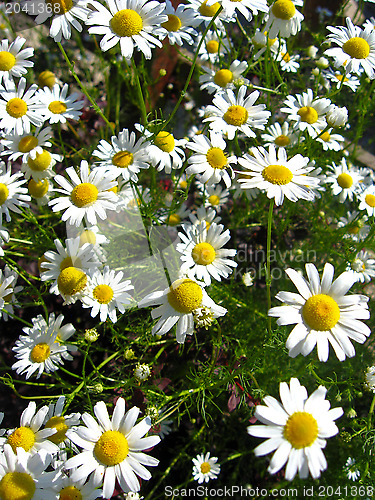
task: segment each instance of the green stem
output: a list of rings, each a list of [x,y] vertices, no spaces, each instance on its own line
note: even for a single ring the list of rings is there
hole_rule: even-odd
[[[267,297],[267,301],[268,311],[271,307],[271,280],[272,282],[270,266],[271,244],[271,239],[272,221],[274,202],[274,198],[272,198],[270,202],[268,218],[267,233],[267,238],[266,261],[266,277]],[[271,317],[268,317],[268,331],[270,335],[272,331],[271,326]]]
[[[147,112],[144,98],[137,68],[134,61],[134,57],[131,60],[133,70],[135,77],[136,83],[136,87],[139,99],[142,118],[142,123],[146,128],[147,126]]]
[[[375,406],[375,394],[374,396],[369,410],[368,417],[368,422],[367,427],[369,431],[371,429],[372,419],[373,414]]]

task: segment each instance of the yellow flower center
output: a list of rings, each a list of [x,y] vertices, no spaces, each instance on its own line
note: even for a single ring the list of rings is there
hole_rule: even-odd
[[[208,198],[210,205],[216,206],[220,204],[220,197],[217,195],[210,195]]]
[[[348,228],[347,230],[349,234],[353,234],[355,235],[359,233],[360,229],[360,227],[358,225],[354,225],[354,226]]]
[[[84,498],[83,497],[80,491],[74,486],[67,486],[60,491],[59,500],[81,500]]]
[[[7,199],[9,195],[9,191],[8,187],[4,183],[0,183],[0,205],[2,205]]]
[[[49,111],[50,111],[55,114],[62,114],[66,112],[67,108],[66,104],[64,102],[60,101],[52,101],[48,106]]]
[[[289,145],[290,143],[290,139],[288,136],[281,134],[274,140],[275,144],[278,146],[284,147]]]
[[[13,68],[16,62],[16,59],[14,55],[7,51],[0,51],[0,71],[8,71]]]
[[[172,14],[168,14],[168,21],[165,22],[161,24],[162,26],[170,32],[175,32],[179,30],[181,28],[182,24],[180,18],[177,16]]]
[[[74,205],[80,208],[87,206],[93,203],[97,200],[99,191],[96,186],[90,183],[82,183],[74,187],[71,194],[71,200]]]
[[[204,0],[204,1],[198,9],[201,15],[207,17],[212,17],[216,14],[220,7],[220,6],[219,2],[215,2],[212,6],[207,6],[207,0]]]
[[[340,318],[340,310],[338,304],[331,296],[324,294],[317,294],[309,298],[305,303],[302,309],[302,315],[304,320],[311,329],[319,331],[328,331],[336,325]]]
[[[329,132],[324,132],[320,137],[324,142],[328,142],[330,141],[331,135],[330,136]]]
[[[46,5],[50,7],[51,10],[52,8],[52,13],[56,15],[62,15],[69,11],[73,6],[73,4],[72,0],[48,0],[47,2],[46,0]]]
[[[28,473],[20,472],[9,472],[4,475],[0,482],[0,496],[1,500],[31,500],[34,496],[36,488],[34,479]]]
[[[29,135],[24,137],[19,141],[18,146],[18,150],[23,153],[26,153],[38,146],[38,140],[35,136]]]
[[[375,195],[369,194],[368,193],[365,197],[365,202],[371,207],[375,207]]]
[[[347,173],[342,173],[337,177],[337,181],[339,185],[342,189],[349,189],[352,185],[353,184],[353,180],[351,176]]]
[[[200,265],[204,265],[206,266],[210,264],[215,260],[216,254],[215,250],[212,245],[206,242],[203,242],[196,245],[193,249],[191,255],[196,264]]]
[[[313,107],[309,106],[304,106],[299,109],[297,113],[301,118],[301,121],[304,122],[311,124],[315,123],[318,119],[318,114],[316,110]]]
[[[96,300],[101,304],[108,304],[112,299],[114,294],[113,289],[109,286],[105,284],[101,284],[101,285],[96,286],[93,291],[93,295],[95,299]]]
[[[53,442],[53,443],[58,444],[62,443],[66,438],[66,432],[68,429],[68,427],[65,422],[65,418],[62,416],[54,416],[49,419],[45,425],[46,428],[52,428],[57,430],[57,432],[49,437],[48,439]]]
[[[167,222],[167,225],[171,226],[175,226],[181,223],[181,219],[180,215],[176,214],[170,214],[168,218],[166,222]]]
[[[41,363],[45,361],[50,355],[50,348],[48,344],[46,343],[40,343],[36,345],[35,345],[32,350],[31,349],[30,356],[31,360],[35,363]]]
[[[246,122],[248,118],[248,111],[243,107],[239,105],[231,105],[225,113],[223,117],[224,120],[230,125],[236,126],[239,127],[246,123]]]
[[[94,446],[94,455],[102,464],[109,466],[113,466],[122,462],[128,456],[129,446],[124,434],[118,431],[111,431],[111,430],[103,433]]]
[[[214,54],[218,53],[219,47],[219,42],[215,40],[211,40],[206,43],[206,49],[209,54]]]
[[[113,32],[120,37],[130,37],[138,34],[142,30],[143,26],[143,22],[141,16],[135,11],[131,9],[122,9],[116,13],[110,21],[110,25]]]
[[[154,144],[160,149],[164,152],[166,152],[170,153],[174,149],[175,145],[175,141],[173,135],[168,132],[164,131],[160,131],[156,136],[154,140]]]
[[[59,291],[64,295],[73,295],[82,291],[85,287],[87,283],[87,275],[83,271],[72,266],[73,267],[68,267],[62,270],[59,275],[57,281]]]
[[[276,18],[284,20],[288,20],[292,18],[295,14],[296,11],[295,6],[291,0],[277,0],[273,5],[271,10],[273,14]]]
[[[186,189],[188,185],[187,182],[188,181],[180,181],[179,184],[179,188],[184,189]]]
[[[351,57],[357,59],[366,59],[370,52],[370,46],[367,41],[360,37],[353,37],[344,43],[342,47],[343,51]]]
[[[223,88],[225,88],[233,79],[233,74],[230,70],[226,69],[222,69],[218,71],[217,71],[214,77],[214,80],[215,84]]]
[[[206,473],[210,472],[211,468],[210,464],[207,462],[203,462],[200,466],[201,472],[204,474],[208,474]],[[239,1],[237,0],[231,0],[234,1]]]
[[[9,100],[6,105],[6,111],[11,117],[16,118],[20,118],[26,114],[28,109],[28,107],[26,103],[23,99],[16,97]]]
[[[91,243],[89,244],[95,245],[96,243],[96,237],[95,233],[91,230],[85,230],[81,233],[80,238],[80,246],[81,246],[86,243]]]
[[[203,294],[202,289],[199,284],[189,279],[184,279],[173,282],[167,295],[168,301],[172,308],[178,312],[185,314],[191,313],[201,305]]]
[[[74,265],[72,258],[69,256],[68,256],[61,261],[60,266],[60,271],[69,267],[79,267],[81,264],[80,259],[75,259]]]
[[[41,72],[38,77],[38,84],[42,89],[46,86],[52,89],[52,88],[56,82],[56,78],[53,72],[47,70],[42,72]]]
[[[133,163],[133,154],[127,151],[119,151],[113,156],[112,160],[112,164],[120,168],[126,168]]]
[[[7,442],[12,448],[16,454],[17,447],[21,447],[27,452],[31,450],[35,443],[35,434],[30,427],[21,426],[21,427],[15,429],[12,434],[8,437]]]
[[[296,449],[306,448],[313,444],[318,436],[318,425],[316,419],[309,413],[301,411],[292,414],[288,419],[285,425],[283,433],[285,439]]]
[[[41,172],[45,170],[51,165],[51,161],[52,159],[51,155],[48,151],[44,150],[43,151],[43,152],[39,154],[40,153],[36,153],[35,160],[30,157],[28,159],[28,164],[31,170]]]
[[[224,169],[227,165],[227,158],[225,154],[221,148],[216,147],[212,147],[207,151],[206,156],[207,161],[212,168],[219,169]]]
[[[33,179],[31,179],[28,184],[28,190],[31,196],[35,198],[42,198],[48,191],[49,187],[49,183],[47,179],[44,179],[38,182],[37,182]]]
[[[288,52],[286,53],[281,53],[282,57],[283,60],[287,63],[289,63],[291,59],[291,58]]]
[[[336,79],[340,81],[340,82],[342,81],[347,82],[349,79],[343,75],[339,74],[335,74]]]
[[[292,172],[288,168],[283,165],[270,165],[265,167],[262,173],[263,178],[267,181],[273,184],[282,185],[288,184],[292,180],[293,176]]]

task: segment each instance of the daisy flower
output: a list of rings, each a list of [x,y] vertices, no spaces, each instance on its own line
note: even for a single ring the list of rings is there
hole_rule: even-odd
[[[32,178],[35,182],[39,182],[45,179],[48,179],[54,176],[54,171],[52,170],[56,163],[62,161],[63,157],[62,155],[55,154],[48,151],[44,149],[42,149],[41,153],[36,152],[33,159],[30,155],[26,162],[21,165],[21,170],[24,174],[26,179]]]
[[[372,367],[368,367],[365,374],[365,385],[367,389],[375,393],[375,366],[370,366]]]
[[[13,81],[14,77],[18,78],[27,73],[27,68],[33,67],[34,63],[27,59],[33,56],[34,52],[34,48],[29,48],[21,50],[27,39],[18,36],[9,46],[9,42],[7,39],[0,41],[0,85],[3,80]]]
[[[31,125],[40,126],[45,120],[39,96],[37,92],[38,86],[33,83],[25,93],[26,85],[26,80],[23,76],[18,83],[18,87],[11,81],[5,79],[5,90],[0,86],[0,128],[4,129],[6,134],[13,130],[20,135],[24,133],[29,133]]]
[[[284,103],[287,107],[281,108],[280,111],[288,114],[288,120],[295,122],[294,127],[302,131],[307,130],[307,131],[311,137],[316,137],[327,125],[325,115],[331,107],[331,101],[326,98],[322,98],[314,99],[312,90],[308,88],[307,92],[301,94],[297,94],[296,97],[288,95]],[[284,0],[289,2],[292,0]]]
[[[352,202],[354,196],[358,194],[361,190],[359,183],[363,181],[363,177],[354,166],[349,169],[345,159],[343,157],[339,165],[333,164],[327,168],[333,173],[325,178],[325,182],[331,184],[332,192],[334,196],[339,195],[339,201],[343,202],[347,199]]]
[[[221,185],[214,185],[210,186],[204,186],[204,190],[201,192],[205,194],[204,203],[205,208],[212,208],[216,210],[214,211],[220,212],[223,207],[227,202],[229,198],[230,193],[228,189],[224,189]]]
[[[70,475],[63,474],[60,478],[61,483],[57,491],[58,498],[62,500],[66,499],[67,500],[94,500],[100,497],[101,498],[103,497],[103,493],[102,489],[98,489],[95,484],[93,475],[86,483],[85,479],[75,480],[73,481],[71,476],[76,473],[77,468],[71,468],[70,471]]]
[[[226,147],[226,143],[220,134],[211,133],[209,138],[202,134],[194,136],[191,142],[185,146],[195,152],[188,158],[189,167],[185,170],[188,177],[197,173],[199,181],[208,185],[217,184],[223,179],[227,188],[230,187],[234,174],[230,164],[237,162],[237,158],[233,155],[229,156],[225,151]],[[227,170],[229,170],[229,175]]]
[[[257,15],[259,11],[262,12],[268,13],[269,9],[266,0],[241,0],[234,2],[231,0],[221,0],[221,4],[223,8],[223,12],[230,18],[238,15],[236,9],[249,21],[253,18],[253,14]],[[214,2],[214,0],[210,0],[206,3],[209,5]]]
[[[210,457],[210,451],[204,455],[203,454],[199,455],[198,453],[197,457],[192,459],[193,463],[193,470],[192,472],[194,480],[198,481],[199,484],[210,481],[212,479],[216,479],[220,472],[220,466],[217,462],[218,458],[216,457]]]
[[[13,294],[15,282],[16,282],[16,277],[15,273],[6,273],[4,268],[4,273],[0,268],[0,318],[2,314],[2,311],[6,305],[10,296]]]
[[[51,462],[51,457],[44,452],[37,453],[33,455],[28,454],[21,448],[17,448],[16,453],[7,443],[4,448],[4,452],[0,456],[0,496],[4,499],[12,499],[21,498],[33,500],[50,500],[56,497],[56,489],[60,483],[58,471],[45,472]]]
[[[263,456],[276,450],[270,462],[268,473],[275,474],[286,464],[285,479],[292,480],[298,472],[300,478],[308,478],[309,471],[314,480],[319,478],[322,471],[327,468],[327,463],[322,450],[326,445],[326,439],[335,436],[339,431],[334,421],[344,415],[341,407],[330,409],[330,403],[325,398],[327,391],[326,387],[320,386],[308,397],[306,389],[296,378],[291,378],[289,386],[286,382],[280,383],[280,395],[281,403],[271,396],[266,396],[263,401],[265,405],[257,405],[254,416],[264,425],[252,425],[247,428],[247,432],[253,437],[268,438],[254,450],[256,456]]]
[[[164,222],[167,226],[174,227],[180,225],[184,219],[188,217],[191,211],[187,207],[187,203],[183,202],[177,209],[175,207],[171,208],[166,208],[166,209],[162,211],[160,218],[159,217],[160,222]],[[166,201],[166,206],[168,207],[172,204],[170,201]]]
[[[50,441],[49,437],[56,433],[56,429],[48,428],[41,429],[46,415],[48,411],[48,406],[44,406],[36,412],[36,403],[31,401],[21,415],[20,422],[20,426],[14,429],[8,430],[8,436],[0,438],[0,445],[4,446],[9,445],[15,454],[18,448],[22,448],[26,452],[28,452],[33,455],[42,452],[51,455],[56,454],[59,450],[58,446]]]
[[[116,185],[115,181],[116,175],[111,172],[103,171],[99,169],[95,169],[89,172],[89,166],[86,160],[82,160],[80,166],[80,171],[78,176],[74,167],[67,168],[66,172],[70,178],[71,183],[59,174],[54,179],[62,188],[55,191],[64,195],[50,201],[49,204],[54,212],[60,211],[64,211],[61,219],[68,222],[73,225],[79,226],[84,218],[88,224],[97,225],[97,217],[104,221],[107,217],[106,210],[116,210],[117,197],[110,189]]]
[[[333,71],[332,68],[322,72],[322,76],[330,81],[337,90],[342,86],[349,87],[355,93],[360,85],[360,80],[356,76],[348,74],[344,75],[339,71]]]
[[[162,40],[167,37],[170,44],[172,45],[176,44],[182,46],[184,43],[193,44],[195,38],[198,34],[194,27],[200,24],[200,20],[197,17],[197,13],[192,9],[183,4],[179,4],[175,10],[170,0],[166,0],[165,9],[162,13],[168,16],[168,21],[161,23],[162,29],[159,36],[161,41]]]
[[[255,137],[256,135],[252,128],[263,129],[271,114],[266,108],[265,104],[253,105],[260,95],[259,91],[255,91],[245,98],[247,87],[244,85],[239,88],[237,96],[229,88],[213,98],[213,105],[206,106],[209,114],[202,122],[210,122],[210,127],[214,132],[226,135],[230,140],[234,139],[235,135],[237,131],[244,133],[248,137]]]
[[[27,193],[27,189],[22,185],[26,183],[21,171],[11,175],[11,168],[9,164],[7,168],[4,162],[0,161],[0,220],[4,214],[7,222],[11,222],[10,211],[21,213],[20,209],[17,207],[28,207],[28,203],[31,199]]]
[[[237,263],[228,258],[236,255],[236,249],[225,249],[221,248],[230,240],[230,234],[229,230],[223,231],[224,226],[212,222],[208,229],[204,220],[199,225],[195,226],[185,227],[186,234],[182,233],[178,233],[181,242],[176,244],[176,250],[181,254],[181,260],[183,263],[181,267],[181,273],[186,275],[191,279],[203,280],[206,286],[211,284],[211,277],[218,281],[222,278],[227,278],[231,273],[233,267],[237,267]]]
[[[310,159],[299,154],[288,160],[285,148],[281,147],[277,150],[272,144],[268,152],[262,147],[251,149],[252,155],[246,154],[242,157],[238,159],[238,163],[247,170],[245,175],[237,180],[243,189],[250,189],[255,187],[266,192],[268,198],[275,198],[276,205],[279,206],[284,202],[284,196],[294,203],[301,198],[312,202],[315,196],[312,189],[318,186],[320,180],[307,174],[313,170],[313,166],[309,166]]]
[[[215,63],[222,57],[230,52],[230,45],[229,41],[224,32],[208,31],[205,37],[203,42],[200,47],[198,53],[198,57],[203,61],[210,61],[212,64]],[[197,48],[203,35],[199,35],[196,40],[195,47]]]
[[[80,413],[72,413],[68,415],[63,415],[64,411],[65,397],[61,395],[57,400],[56,404],[49,404],[48,411],[45,416],[44,423],[44,427],[48,429],[56,429],[55,433],[49,437],[50,441],[63,448],[68,441],[66,433],[69,429],[79,425],[80,421]]]
[[[123,398],[118,398],[110,421],[106,406],[103,401],[97,403],[94,407],[94,412],[98,422],[89,413],[84,413],[81,417],[86,426],[79,426],[76,430],[68,430],[68,438],[84,450],[79,454],[69,459],[65,464],[65,469],[77,468],[70,477],[74,481],[86,479],[89,474],[93,473],[95,483],[103,482],[103,498],[111,498],[114,492],[116,480],[123,491],[139,491],[140,487],[138,476],[145,480],[150,480],[151,474],[143,465],[158,466],[158,460],[142,452],[158,444],[161,439],[157,436],[142,437],[151,429],[151,421],[149,417],[134,425],[141,410],[135,406],[125,413],[125,402]]]
[[[303,5],[303,0],[276,0],[270,8],[268,18],[263,30],[268,31],[270,39],[274,39],[277,35],[283,38],[287,38],[292,35],[294,36],[301,28],[301,23],[305,17],[295,8]]]
[[[107,254],[106,250],[101,245],[107,245],[111,242],[105,235],[101,233],[98,226],[79,226],[79,227],[68,225],[67,228],[67,235],[71,238],[79,238],[79,246],[81,247],[86,244],[91,244],[93,252],[97,261],[102,263],[107,261]]]
[[[97,10],[91,13],[86,22],[87,26],[91,26],[88,30],[90,34],[104,35],[100,43],[100,47],[102,51],[106,51],[120,42],[121,55],[127,59],[132,57],[135,48],[143,53],[146,59],[151,59],[152,54],[151,49],[162,46],[161,42],[155,37],[158,36],[161,24],[168,21],[168,16],[163,14],[164,9],[164,5],[155,1],[141,0],[106,0],[109,10],[97,1],[93,0],[89,3]]]
[[[7,264],[4,268],[4,279],[0,269],[0,283],[4,284],[4,293],[6,292],[6,294],[3,298],[4,302],[2,306],[2,310],[0,312],[0,318],[3,317],[4,321],[8,321],[8,315],[14,315],[14,310],[13,306],[20,306],[15,295],[24,289],[22,286],[16,286],[18,275],[16,271],[10,269]],[[8,282],[11,277],[14,280],[7,286],[5,286],[5,283],[9,283]],[[1,286],[0,288],[0,294],[1,292]]]
[[[51,127],[44,127],[46,128],[37,127],[33,133],[27,133],[19,134],[12,132],[9,134],[5,134],[1,142],[6,148],[0,155],[10,155],[8,160],[14,161],[21,157],[23,163],[26,163],[29,157],[35,159],[37,153],[40,154],[43,152],[43,147],[49,147],[53,146],[49,140],[52,136],[52,131]]]
[[[207,67],[202,67],[204,74],[199,77],[199,81],[201,90],[205,89],[211,94],[221,92],[226,89],[231,89],[235,88],[237,82],[241,81],[241,83],[247,85],[249,81],[241,76],[248,69],[248,63],[244,61],[242,62],[235,60],[230,64],[229,69],[225,68],[217,70],[211,69]]]
[[[345,73],[354,73],[360,76],[363,69],[371,80],[375,78],[375,31],[368,27],[363,29],[358,26],[354,26],[350,18],[347,16],[346,21],[347,27],[338,27],[326,26],[331,33],[328,37],[328,41],[336,43],[339,47],[329,48],[323,53],[334,58],[336,67],[345,66]]]
[[[64,84],[61,90],[59,84],[55,84],[52,89],[46,87],[38,90],[37,95],[43,107],[41,110],[45,120],[49,120],[49,124],[60,123],[65,123],[67,119],[79,120],[82,113],[81,110],[85,101],[78,99],[82,96],[76,92],[67,97],[69,87],[68,84]]]
[[[276,57],[279,52],[279,46],[280,44],[278,39],[276,38],[271,39],[266,31],[262,32],[257,28],[251,40],[255,49],[259,51],[254,55],[254,60],[257,61],[266,51],[268,48],[272,55]]]
[[[375,185],[370,185],[370,186],[363,190],[358,196],[359,202],[360,202],[358,208],[360,210],[366,210],[367,212],[368,217],[373,216],[375,215]]]
[[[2,223],[1,218],[0,221],[0,257],[4,256],[4,251],[2,247],[4,246],[4,244],[9,242],[10,237],[9,233],[5,228]]]
[[[271,145],[278,147],[284,147],[284,148],[292,146],[297,142],[298,137],[293,131],[288,122],[285,122],[281,125],[277,122],[266,128],[265,133],[261,134],[262,141],[265,141],[264,146],[267,147]]]
[[[100,313],[100,321],[105,322],[108,316],[113,323],[117,322],[116,308],[123,314],[126,308],[134,301],[127,291],[135,289],[131,284],[130,280],[122,281],[123,275],[121,271],[117,273],[114,270],[110,270],[106,265],[103,271],[98,270],[91,276],[89,276],[87,289],[82,299],[83,307],[91,308],[91,316],[94,317]]]
[[[348,457],[348,458],[345,465],[345,469],[347,477],[349,480],[356,481],[358,480],[360,476],[360,472],[358,468],[356,466],[356,461],[352,457]]]
[[[61,42],[62,38],[67,39],[71,39],[71,26],[79,32],[83,31],[79,20],[85,22],[90,11],[86,5],[88,0],[54,0],[51,4],[46,0],[30,0],[26,2],[28,15],[38,14],[34,21],[37,24],[43,24],[48,18],[53,17],[49,33],[55,42]],[[52,8],[47,8],[48,6]]]
[[[375,259],[370,257],[366,251],[362,250],[358,253],[357,253],[354,259],[348,266],[346,270],[353,273],[356,277],[356,281],[363,283],[369,283],[375,275]]]
[[[30,196],[36,200],[38,206],[43,206],[47,205],[50,199],[50,196],[53,190],[52,185],[47,179],[43,179],[37,183],[34,179],[30,179],[28,183],[28,191]]]
[[[193,226],[199,226],[204,221],[208,229],[213,222],[218,224],[222,218],[217,215],[217,213],[214,209],[210,207],[206,208],[206,207],[202,205],[197,208],[196,213],[190,213],[189,216],[190,221]],[[188,227],[190,225],[185,223],[184,227]]]
[[[76,352],[77,350],[76,346],[65,343],[76,331],[74,327],[71,323],[61,326],[64,319],[64,317],[61,313],[56,319],[54,313],[50,313],[48,320],[48,324],[42,315],[38,315],[37,317],[32,319],[33,325],[41,330],[46,328],[52,332],[56,332],[56,342],[65,346],[67,349],[60,353],[61,357],[68,360],[72,360],[73,359],[69,352]]]
[[[195,281],[187,278],[183,278],[174,281],[166,290],[154,292],[149,294],[138,303],[138,307],[147,307],[153,305],[159,306],[151,311],[151,315],[153,319],[160,318],[156,324],[152,329],[152,334],[162,335],[166,333],[177,323],[176,338],[178,343],[184,343],[186,335],[192,335],[194,330],[194,318],[193,313],[197,308],[206,307],[210,309],[214,318],[225,315],[228,310],[216,304],[207,294],[203,287]]]
[[[336,134],[332,133],[333,129],[329,129],[326,131],[317,137],[316,136],[316,141],[321,143],[323,147],[323,150],[326,151],[330,150],[339,151],[343,148],[343,144],[345,140],[345,138],[339,134]]]
[[[300,65],[298,62],[300,58],[299,54],[294,55],[290,55],[287,51],[286,46],[281,48],[276,59],[280,63],[280,67],[282,71],[290,72],[293,73],[297,73],[299,69]]]
[[[95,167],[101,168],[112,171],[118,176],[121,174],[125,182],[131,180],[137,183],[138,179],[137,174],[143,169],[149,168],[147,148],[151,145],[142,135],[136,142],[136,136],[134,132],[129,133],[129,129],[123,129],[117,136],[111,136],[111,144],[104,140],[100,141],[98,147],[91,153],[101,161],[95,161]]]
[[[332,283],[334,268],[331,264],[325,263],[321,282],[316,267],[312,264],[306,264],[306,270],[308,277],[308,281],[295,270],[289,268],[285,271],[300,293],[280,292],[275,297],[287,305],[270,308],[268,316],[278,317],[277,324],[281,325],[296,324],[289,336],[286,343],[290,356],[295,357],[299,354],[308,355],[316,345],[319,360],[325,362],[329,355],[329,343],[331,344],[339,360],[344,361],[346,356],[352,357],[356,354],[350,339],[363,344],[371,332],[367,325],[358,320],[370,318],[367,302],[369,298],[360,294],[344,295],[356,281],[356,277],[351,272],[344,272]]]
[[[213,17],[217,14],[221,6],[221,2],[213,0],[188,0],[188,7],[193,9],[197,14],[197,18],[201,24],[203,22],[205,27],[211,22]],[[221,10],[215,19],[214,23],[214,27],[221,31],[224,31],[224,26],[222,21],[228,22],[236,20],[233,16],[229,16],[224,10]]]
[[[352,212],[348,211],[346,217],[340,217],[340,218],[337,224],[338,229],[342,227],[346,229],[347,233],[344,237],[348,237],[356,241],[360,241],[364,240],[367,236],[370,230],[370,226],[366,223],[366,219],[363,217],[359,217],[359,212],[356,211]]]

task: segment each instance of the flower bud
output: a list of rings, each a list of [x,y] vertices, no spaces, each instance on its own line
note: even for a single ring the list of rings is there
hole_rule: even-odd
[[[342,127],[347,123],[348,117],[348,111],[346,107],[340,107],[335,105],[331,105],[328,111],[326,116],[327,124],[332,127]]]
[[[320,57],[316,62],[316,66],[321,69],[327,69],[329,66],[329,61],[328,59],[324,57]]]

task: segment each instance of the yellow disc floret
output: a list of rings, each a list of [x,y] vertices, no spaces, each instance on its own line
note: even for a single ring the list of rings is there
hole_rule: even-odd
[[[160,131],[156,136],[154,140],[154,144],[160,149],[164,152],[170,153],[174,149],[175,145],[175,141],[173,135],[168,132],[164,131]]]
[[[23,448],[27,452],[31,450],[35,443],[35,434],[31,428],[26,426],[22,426],[15,429],[8,437],[7,442],[12,448],[15,453],[17,448],[19,447]]]
[[[296,11],[295,6],[291,0],[277,0],[273,5],[271,9],[272,13],[276,18],[284,20],[288,20],[292,18],[295,14]]]
[[[186,314],[191,313],[201,305],[203,294],[202,289],[199,284],[189,279],[184,279],[173,282],[167,295],[169,304],[178,312]]]
[[[110,286],[105,284],[101,284],[96,286],[93,291],[93,296],[98,303],[103,304],[108,304],[112,299],[114,294],[113,290]]]
[[[35,345],[31,351],[30,354],[31,361],[35,363],[41,363],[48,359],[50,355],[50,346],[46,343],[38,343],[40,344]]]
[[[194,246],[191,254],[193,259],[196,264],[200,265],[204,265],[206,266],[210,264],[215,260],[216,254],[215,250],[212,245],[206,242],[201,242]]]
[[[67,111],[67,107],[65,103],[61,101],[59,101],[55,100],[57,101],[52,101],[48,106],[49,111],[51,111],[51,113],[58,114],[62,114],[66,112]]]
[[[351,57],[357,59],[365,59],[369,56],[370,50],[370,46],[367,41],[360,37],[353,37],[344,43],[342,47],[343,51]]]
[[[219,2],[215,2],[215,3],[209,6],[207,4],[207,0],[204,0],[204,1],[198,9],[201,15],[207,17],[212,17],[216,14],[220,7],[220,6]]]
[[[375,195],[369,194],[368,193],[365,197],[365,202],[371,207],[375,207]]]
[[[206,43],[206,49],[209,54],[214,54],[218,53],[219,47],[219,42],[215,40],[211,40]]]
[[[168,14],[168,21],[165,22],[161,24],[167,31],[171,32],[175,32],[179,30],[181,28],[182,24],[180,18],[177,16],[172,14]]]
[[[28,166],[29,166],[31,170],[41,172],[47,169],[51,164],[52,158],[51,154],[47,151],[43,149],[42,153],[36,153],[36,155],[34,159],[33,160],[30,156],[28,159]]]
[[[276,137],[274,141],[277,146],[282,147],[288,146],[290,143],[291,142],[289,137],[283,134],[282,134],[277,137]]]
[[[312,445],[318,437],[318,425],[316,419],[309,413],[301,411],[292,414],[288,419],[285,425],[283,433],[285,439],[296,449],[306,448]]]
[[[216,147],[212,147],[207,151],[206,156],[207,161],[212,168],[219,169],[224,169],[227,165],[227,158],[225,154],[221,148]]]
[[[120,168],[126,168],[133,163],[133,154],[127,151],[119,151],[113,156],[112,160],[112,164]]]
[[[138,34],[142,30],[143,26],[143,22],[141,16],[135,11],[131,9],[122,9],[116,13],[110,21],[110,26],[113,32],[120,37],[131,37]]]
[[[211,468],[210,464],[208,462],[204,462],[200,465],[200,469],[203,474],[208,474],[206,473],[210,472]]]
[[[73,7],[73,3],[72,0],[48,0],[47,2],[46,0],[46,5],[50,7],[50,10],[52,10],[52,13],[56,15],[62,15],[69,11]]]
[[[344,172],[345,173],[342,173],[337,177],[337,181],[339,185],[342,189],[349,189],[353,184],[353,179],[349,174]]]
[[[331,138],[331,134],[330,136],[329,132],[324,132],[324,133],[320,135],[320,139],[324,141],[325,142],[329,142]]]
[[[9,100],[6,105],[6,112],[12,117],[17,119],[22,117],[23,116],[27,113],[28,107],[26,103],[23,99],[16,97]]]
[[[213,206],[216,206],[220,204],[220,197],[217,195],[210,195],[208,198],[209,203]]]
[[[91,230],[84,230],[80,235],[80,246],[81,246],[86,243],[88,243],[94,245],[96,244],[96,237],[95,233]]]
[[[7,199],[9,195],[9,191],[8,187],[4,183],[0,183],[0,205],[2,205]]]
[[[73,295],[82,291],[85,287],[87,283],[87,275],[81,270],[74,267],[67,267],[61,271],[58,277],[57,282],[59,291],[64,295]]]
[[[83,498],[82,493],[74,486],[67,486],[60,491],[59,500],[82,500]]]
[[[313,107],[309,106],[304,106],[299,109],[297,113],[301,118],[301,121],[310,124],[316,123],[318,120],[318,114],[316,110]]]
[[[269,165],[263,169],[262,174],[263,178],[267,181],[273,184],[280,185],[285,185],[292,181],[293,175],[289,168],[288,168],[283,165]]]
[[[68,429],[68,427],[63,416],[54,416],[49,419],[45,425],[46,428],[56,429],[56,433],[48,437],[49,440],[56,444],[62,443],[66,438],[66,432]]]
[[[35,136],[29,135],[24,137],[19,141],[18,146],[18,150],[23,153],[26,153],[38,146],[38,140]]]
[[[233,72],[227,69],[221,69],[216,72],[214,76],[214,80],[215,84],[223,88],[225,88],[233,79]]]
[[[54,73],[48,70],[44,70],[46,71],[41,72],[38,77],[38,83],[39,87],[43,88],[47,85],[51,90],[56,82],[56,77]]]
[[[243,106],[237,105],[231,105],[225,113],[223,117],[224,120],[230,125],[236,126],[239,127],[245,124],[248,118],[248,111]]]
[[[175,226],[181,223],[181,218],[179,214],[175,213],[176,214],[170,214],[167,219],[166,221],[167,225],[171,226]]]
[[[80,208],[90,205],[97,200],[99,191],[95,185],[90,183],[82,183],[74,187],[71,194],[71,200],[74,205]]]
[[[0,51],[0,71],[7,71],[11,70],[14,66],[16,62],[16,59],[14,55],[7,51]]]
[[[28,184],[28,190],[31,196],[35,198],[41,198],[45,196],[48,191],[49,187],[49,183],[47,179],[44,179],[38,182],[37,182],[33,179],[31,179]]]
[[[122,462],[128,456],[129,448],[128,442],[125,436],[121,432],[109,430],[109,431],[104,432],[96,443],[93,451],[96,458],[103,464],[107,466],[113,466]]]
[[[34,496],[36,488],[35,482],[33,478],[28,473],[15,471],[13,472],[9,472],[4,475],[0,482],[0,496],[1,500],[31,500]]]
[[[311,329],[319,331],[328,331],[336,325],[340,318],[340,310],[338,304],[331,296],[324,294],[318,294],[312,296],[307,300],[302,308],[302,315],[305,322]]]

